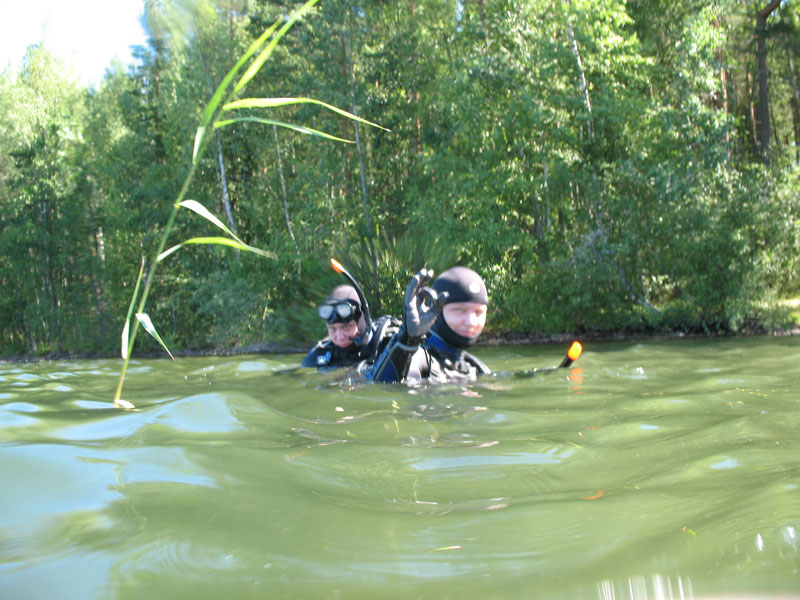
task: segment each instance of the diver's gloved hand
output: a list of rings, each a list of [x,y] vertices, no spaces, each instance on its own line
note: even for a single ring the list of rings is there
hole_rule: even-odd
[[[448,296],[448,292],[437,293],[432,289],[424,285],[432,279],[434,274],[432,270],[422,269],[413,277],[406,290],[403,313],[403,326],[406,336],[405,343],[412,346],[419,345],[425,337],[439,315]]]

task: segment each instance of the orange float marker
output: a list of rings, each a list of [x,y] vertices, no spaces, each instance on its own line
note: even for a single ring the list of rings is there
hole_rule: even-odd
[[[582,352],[582,345],[577,341],[573,341],[568,350],[567,354],[562,362],[559,366],[559,368],[569,367],[573,362],[579,358]]]

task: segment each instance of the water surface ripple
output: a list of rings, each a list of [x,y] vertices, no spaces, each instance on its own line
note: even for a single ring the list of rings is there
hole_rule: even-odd
[[[800,593],[800,370],[800,339],[765,338],[593,344],[574,367],[544,376],[517,378],[508,372],[560,362],[562,347],[479,348],[477,352],[498,374],[471,385],[409,387],[363,383],[345,373],[319,373],[296,369],[300,355],[133,360],[124,394],[138,409],[121,412],[110,405],[121,361],[103,360],[0,364],[0,597],[5,598],[426,598],[633,598],[778,597]]]

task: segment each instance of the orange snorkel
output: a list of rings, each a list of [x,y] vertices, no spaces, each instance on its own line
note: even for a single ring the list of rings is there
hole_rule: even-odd
[[[366,327],[363,338],[360,343],[366,343],[371,335],[373,328],[368,303],[359,284],[351,274],[345,269],[341,263],[334,258],[330,258],[330,263],[333,269],[344,276],[356,291],[360,301],[364,318],[365,319]]]

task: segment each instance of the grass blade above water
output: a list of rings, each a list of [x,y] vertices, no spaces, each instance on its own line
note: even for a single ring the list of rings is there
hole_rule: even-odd
[[[287,97],[283,98],[247,98],[234,101],[228,103],[223,106],[223,110],[235,110],[245,108],[272,108],[296,104],[316,104],[347,118],[356,121],[387,131],[391,131],[390,130],[353,114],[349,112],[319,100],[302,97]]]
[[[243,117],[232,119],[214,122],[214,127],[219,128],[225,127],[240,122],[254,122],[282,127],[306,134],[325,138],[334,141],[338,141],[351,144],[355,141],[338,137],[310,128],[280,121],[255,117]]]
[[[239,241],[228,238],[220,237],[198,237],[186,240],[174,246],[163,252],[157,257],[157,261],[161,261],[165,258],[185,245],[201,244],[222,245],[231,247],[263,256],[272,259],[276,258],[274,253],[250,246]]]

